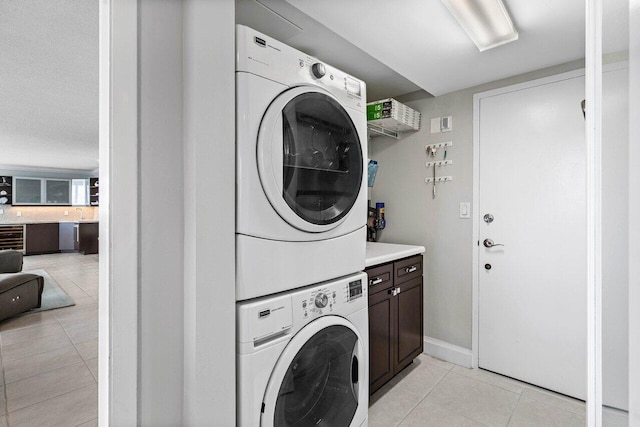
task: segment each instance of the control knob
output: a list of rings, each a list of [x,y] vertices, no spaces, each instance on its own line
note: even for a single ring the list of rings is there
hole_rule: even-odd
[[[323,308],[327,306],[328,302],[328,297],[323,293],[318,293],[315,298],[315,306],[318,308]]]
[[[323,77],[326,73],[325,67],[324,64],[320,63],[314,63],[312,66],[312,72],[315,77],[319,79]]]

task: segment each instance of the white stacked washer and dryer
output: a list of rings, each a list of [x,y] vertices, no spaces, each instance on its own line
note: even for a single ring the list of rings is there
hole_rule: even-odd
[[[364,82],[250,28],[238,24],[236,43],[236,125],[237,165],[236,190],[237,406],[237,425],[242,426],[366,426],[368,406],[368,335],[367,282],[364,267],[366,240],[366,88]]]

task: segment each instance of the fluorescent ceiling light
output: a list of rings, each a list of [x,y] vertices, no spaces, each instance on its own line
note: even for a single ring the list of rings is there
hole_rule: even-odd
[[[481,52],[516,40],[518,39],[518,34],[506,9],[502,0],[442,0],[442,1],[468,35],[474,42]]]

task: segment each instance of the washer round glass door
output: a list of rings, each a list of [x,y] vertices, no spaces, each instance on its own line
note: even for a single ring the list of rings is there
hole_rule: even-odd
[[[358,380],[366,381],[362,364],[367,361],[363,358],[359,334],[343,318],[335,316],[325,316],[309,324],[313,330],[305,332],[304,338],[295,341],[298,335],[289,343],[279,360],[270,379],[264,401],[264,412],[261,419],[261,426],[293,427],[312,426],[349,426],[355,415],[360,401],[367,401],[360,396],[361,388]]]
[[[332,95],[319,88],[302,86],[287,90],[272,102],[263,118],[258,137],[257,157],[259,174],[264,191],[271,204],[281,217],[291,225],[301,230],[311,232],[322,232],[334,228],[346,218],[354,204],[362,187],[363,171],[363,156],[358,132],[349,114]]]

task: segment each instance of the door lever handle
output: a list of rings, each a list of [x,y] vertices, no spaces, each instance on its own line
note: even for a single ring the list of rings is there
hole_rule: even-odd
[[[496,246],[504,246],[504,244],[502,244],[494,243],[493,240],[487,238],[483,241],[483,245],[488,248],[490,248]]]

